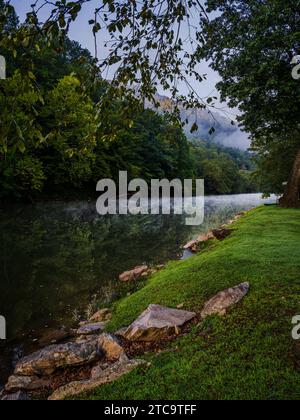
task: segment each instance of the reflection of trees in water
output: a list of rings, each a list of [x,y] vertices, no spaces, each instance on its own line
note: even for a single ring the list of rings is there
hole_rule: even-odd
[[[85,306],[90,300],[90,295],[96,292],[104,303],[121,295],[126,290],[125,286],[116,280],[118,274],[144,262],[151,264],[164,262],[177,256],[181,245],[186,241],[211,228],[220,225],[233,216],[238,211],[256,204],[252,197],[243,202],[240,195],[232,200],[216,198],[207,200],[204,225],[195,227],[186,227],[184,216],[116,216],[98,217],[94,203],[58,203],[42,204],[0,212],[1,251],[0,256],[0,313],[7,317],[10,336],[15,336],[18,331],[41,327],[54,321],[59,324],[64,323],[71,314],[73,309]]]
[[[3,314],[7,316],[10,336],[23,329],[38,328],[52,319],[58,321],[66,316],[66,309],[69,305],[69,315],[73,308],[87,303],[92,292],[98,292],[106,302],[118,292],[119,282],[114,279],[119,273],[141,262],[155,263],[174,256],[177,244],[184,241],[186,228],[180,220],[170,217],[139,216],[135,217],[110,216],[106,218],[94,217],[85,221],[81,214],[61,211],[59,206],[33,207],[20,214],[2,211],[0,225],[3,251],[0,256],[0,266],[3,273],[0,288],[0,307]]]

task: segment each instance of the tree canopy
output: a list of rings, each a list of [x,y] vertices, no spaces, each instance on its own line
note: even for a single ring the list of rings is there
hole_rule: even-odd
[[[228,101],[230,106],[240,108],[239,122],[250,134],[265,192],[282,192],[282,183],[289,178],[285,204],[298,206],[300,185],[299,118],[299,103],[300,83],[291,76],[293,57],[299,52],[299,0],[265,0],[257,2],[247,2],[240,0],[208,0],[204,3],[198,0],[149,0],[142,2],[134,0],[101,0],[89,21],[95,40],[95,58],[67,38],[70,27],[89,0],[59,0],[54,3],[47,0],[36,0],[28,11],[26,22],[20,26],[11,5],[2,1],[0,21],[1,36],[0,47],[13,57],[21,74],[28,79],[26,85],[29,96],[36,93],[38,82],[47,91],[73,72],[85,91],[97,106],[97,114],[103,135],[107,141],[120,134],[119,126],[111,118],[111,102],[115,108],[122,102],[122,118],[130,128],[134,124],[130,114],[134,103],[138,110],[140,98],[154,100],[157,89],[161,87],[171,92],[173,106],[190,107],[213,106],[214,97],[203,100],[195,83],[204,80],[197,66],[202,59],[209,60],[222,79],[218,86],[223,99]],[[100,61],[97,52],[97,35],[104,33],[108,36],[107,55]],[[101,81],[101,74],[108,66],[114,66],[116,77],[109,83]],[[14,144],[23,148],[24,131],[15,129]],[[39,130],[39,121],[30,120],[30,125],[24,130]],[[186,83],[189,89],[188,95],[180,95],[180,83]],[[49,66],[35,65],[47,53]],[[42,22],[40,13],[44,9],[49,12]],[[213,165],[209,164],[206,168],[211,174]],[[38,145],[42,138],[35,136]],[[71,58],[66,52],[72,50]]]
[[[222,77],[218,87],[224,100],[228,100],[230,106],[239,108],[241,112],[239,121],[251,135],[253,149],[258,155],[259,172],[264,180],[265,191],[279,193],[283,191],[282,183],[288,180],[295,158],[300,148],[300,83],[292,77],[292,60],[300,48],[299,28],[300,20],[300,2],[293,0],[269,0],[254,2],[223,0],[207,0],[207,12],[216,16],[206,24],[206,42],[203,56],[211,60],[212,66]],[[292,205],[299,201],[300,173],[296,182],[297,186]]]

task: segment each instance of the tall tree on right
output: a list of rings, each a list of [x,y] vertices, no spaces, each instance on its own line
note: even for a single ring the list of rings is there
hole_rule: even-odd
[[[238,121],[251,134],[253,150],[258,153],[259,160],[265,163],[265,174],[270,188],[274,187],[274,192],[279,192],[279,185],[288,180],[283,196],[279,202],[285,207],[298,207],[300,203],[299,199],[300,183],[300,81],[292,77],[293,59],[300,51],[300,0],[264,0],[256,1],[234,0],[207,0],[207,8],[212,18],[205,28],[206,44],[204,48],[204,56],[211,61],[212,68],[220,73],[222,80],[218,85],[223,99],[228,99],[231,107],[238,107],[241,113]]]

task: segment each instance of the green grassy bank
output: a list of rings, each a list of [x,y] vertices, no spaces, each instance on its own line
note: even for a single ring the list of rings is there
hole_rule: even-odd
[[[117,382],[98,388],[93,394],[85,395],[85,399],[300,399],[300,343],[291,339],[292,317],[300,313],[300,210],[287,210],[274,207],[262,207],[250,212],[234,225],[235,232],[223,242],[214,242],[208,250],[184,262],[172,262],[162,271],[150,279],[146,286],[131,296],[117,303],[114,308],[114,316],[108,330],[113,331],[132,322],[150,303],[162,304],[173,307],[183,303],[186,310],[200,311],[205,301],[221,290],[246,281],[250,282],[251,290],[243,302],[232,309],[225,318],[210,317],[203,323],[192,327],[189,333],[169,344],[166,350],[158,354],[147,354],[144,358],[152,363],[150,367],[137,369]]]

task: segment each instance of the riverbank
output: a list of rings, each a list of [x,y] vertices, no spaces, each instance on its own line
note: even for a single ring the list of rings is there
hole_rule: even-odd
[[[62,327],[71,328],[74,322],[85,316],[86,309],[94,310],[94,300],[102,307],[110,306],[114,302],[136,290],[135,284],[125,284],[118,281],[119,274],[141,264],[152,266],[163,264],[167,261],[180,259],[182,255],[181,247],[190,240],[211,229],[216,228],[233,218],[235,214],[268,202],[275,202],[275,198],[263,201],[260,194],[248,194],[244,195],[205,197],[205,220],[202,226],[185,226],[185,216],[164,215],[112,216],[101,217],[97,215],[95,202],[82,201],[41,203],[27,206],[15,206],[7,210],[0,210],[0,224],[2,252],[0,254],[0,266],[3,274],[0,284],[0,308],[7,321],[8,332],[8,340],[0,343],[0,383],[6,381],[7,375],[13,368],[13,362],[33,351],[38,350],[40,341],[44,342],[44,334],[49,335],[49,330],[56,330]]]
[[[250,282],[250,292],[243,302],[234,308],[224,317],[213,316],[198,324],[192,325],[189,332],[168,344],[164,350],[142,355],[152,365],[138,368],[118,381],[101,387],[92,393],[81,397],[85,399],[264,399],[298,399],[300,395],[300,343],[291,339],[292,317],[300,313],[300,283],[299,279],[300,261],[299,237],[300,233],[300,211],[282,209],[275,207],[261,207],[250,212],[233,225],[235,232],[223,242],[214,242],[207,250],[183,262],[172,262],[162,271],[153,276],[142,289],[115,304],[113,308],[113,317],[107,329],[112,332],[130,324],[151,303],[200,312],[206,300],[220,291],[243,282]]]

